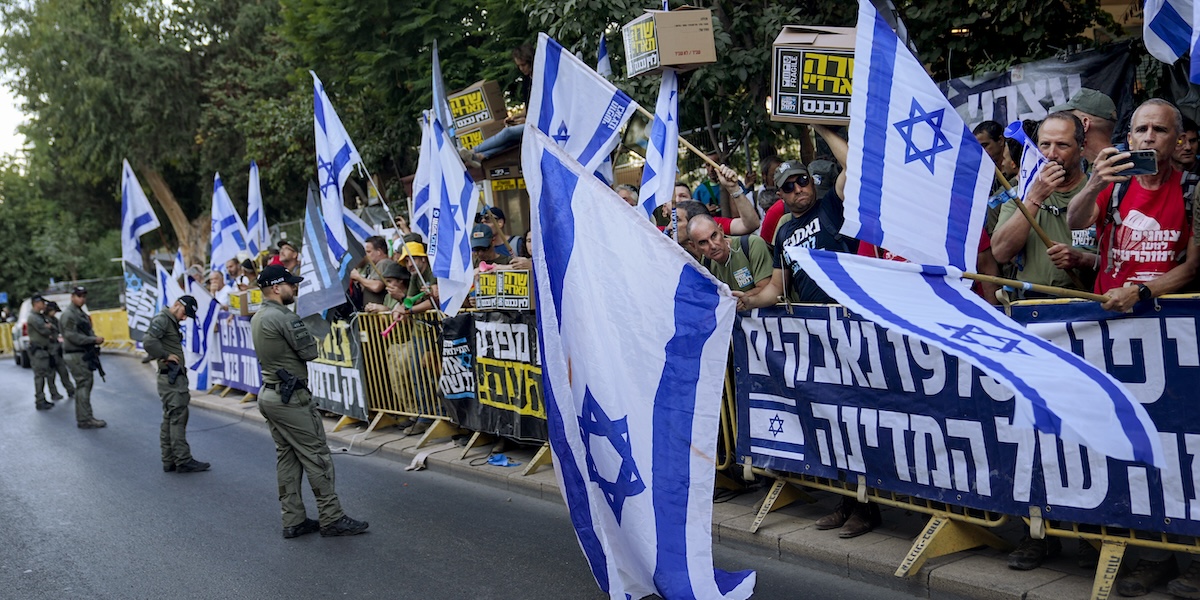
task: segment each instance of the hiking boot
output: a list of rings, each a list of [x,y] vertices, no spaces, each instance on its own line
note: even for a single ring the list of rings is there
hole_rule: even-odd
[[[842,527],[848,520],[854,508],[856,501],[849,498],[843,498],[837,509],[833,512],[817,520],[815,526],[817,530],[828,530]]]
[[[1178,576],[1178,569],[1175,559],[1172,557],[1165,561],[1157,562],[1148,561],[1143,559],[1139,560],[1134,569],[1128,576],[1117,578],[1116,585],[1117,592],[1122,596],[1132,597],[1145,595],[1154,588]]]
[[[1174,596],[1187,599],[1200,599],[1200,560],[1193,559],[1185,572],[1177,578],[1169,582],[1167,589]]]
[[[52,409],[55,405],[50,402],[42,400],[44,401],[39,401],[35,403],[35,408],[38,410],[47,410]]]
[[[1062,548],[1060,539],[1052,537],[1038,540],[1026,535],[1015,550],[1008,555],[1008,566],[1012,569],[1026,571],[1040,567],[1044,561],[1058,554]]]
[[[294,526],[284,527],[282,535],[286,539],[290,539],[311,533],[317,532],[321,529],[318,521],[306,518],[301,524]]]
[[[1077,566],[1086,569],[1095,569],[1099,562],[1100,550],[1084,539],[1078,539],[1077,562]]]
[[[875,504],[868,504],[858,503],[839,532],[839,538],[848,539],[860,536],[872,530],[881,524],[881,516],[879,506]]]
[[[177,470],[175,463],[166,463],[164,462],[162,466],[163,472],[174,472]]]
[[[106,427],[106,422],[102,420],[94,419],[95,418],[87,420],[77,422],[77,426],[82,429],[94,429]]]
[[[52,395],[51,397],[51,401],[54,402],[60,402],[64,399],[62,395]]]
[[[193,458],[187,462],[176,466],[176,471],[180,473],[192,473],[206,471],[211,467],[210,463],[198,461]]]
[[[319,528],[321,537],[344,536],[351,536],[360,534],[365,532],[369,526],[368,522],[355,520],[345,515],[329,526]]]

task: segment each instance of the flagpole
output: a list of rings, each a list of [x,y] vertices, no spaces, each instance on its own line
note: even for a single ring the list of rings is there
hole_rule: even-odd
[[[1102,303],[1110,300],[1107,296],[1076,290],[1054,286],[1035,284],[1004,278],[974,273],[964,272],[962,277],[970,280],[984,282],[1052,295],[1069,298],[1076,298],[1090,300]]]
[[[1015,197],[1015,203],[1018,209],[1023,215],[1048,250],[1054,243],[1042,228],[1036,221],[1034,217],[1023,203],[1023,198]],[[1013,188],[998,167],[994,167],[995,171],[996,179],[999,180],[1006,191],[1013,191]],[[1082,282],[1074,271],[1067,269],[1062,269],[1067,273],[1073,283],[1079,288],[1084,288]]]
[[[683,137],[679,135],[678,139],[679,143],[692,152],[700,157],[706,163],[714,168],[718,168],[722,166],[710,158],[706,154],[696,147]],[[640,105],[635,105],[638,112],[653,123],[654,115]]]

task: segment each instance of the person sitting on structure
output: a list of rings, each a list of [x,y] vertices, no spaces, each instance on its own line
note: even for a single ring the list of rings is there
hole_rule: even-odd
[[[512,50],[511,56],[515,65],[521,73],[519,98],[525,107],[505,119],[506,128],[470,149],[461,149],[460,155],[468,167],[479,168],[482,162],[496,155],[520,144],[524,133],[524,126],[527,109],[531,94],[535,49],[530,44],[524,44]]]

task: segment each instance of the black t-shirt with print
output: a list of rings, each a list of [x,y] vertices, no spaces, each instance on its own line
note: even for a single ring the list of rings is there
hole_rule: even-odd
[[[775,233],[773,268],[784,268],[793,301],[807,303],[837,303],[827,294],[785,253],[784,248],[798,247],[848,253],[857,251],[857,240],[839,235],[838,231],[844,221],[842,200],[834,189],[830,189],[813,208],[800,217],[794,217],[782,224]]]

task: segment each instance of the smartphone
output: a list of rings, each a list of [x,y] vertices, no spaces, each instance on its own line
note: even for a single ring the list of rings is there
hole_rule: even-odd
[[[1132,163],[1132,167],[1124,170],[1119,173],[1121,175],[1146,175],[1157,174],[1157,154],[1155,150],[1126,150],[1123,144],[1116,148],[1122,152],[1129,152],[1130,157],[1121,162],[1116,164],[1120,165]]]

